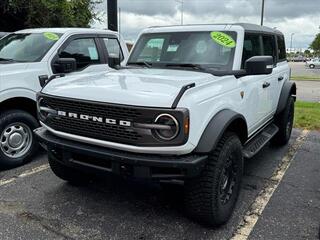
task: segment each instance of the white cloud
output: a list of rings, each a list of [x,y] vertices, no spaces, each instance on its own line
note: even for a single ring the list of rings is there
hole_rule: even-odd
[[[287,48],[290,44],[290,34],[295,32],[293,44],[294,48],[307,48],[313,39],[316,33],[319,32],[320,18],[320,0],[266,0],[265,17],[265,25],[271,27],[275,27],[285,34],[287,41]],[[121,16],[121,32],[125,38],[132,41],[135,40],[139,32],[144,28],[151,26],[176,25],[180,23],[180,4],[173,0],[117,0],[122,11]],[[184,0],[184,23],[187,24],[246,22],[260,24],[260,19],[261,1],[255,0],[226,0],[222,1],[214,0]],[[93,27],[106,27],[106,16],[104,16],[104,23],[95,23]],[[97,8],[100,9],[106,9],[106,1]]]

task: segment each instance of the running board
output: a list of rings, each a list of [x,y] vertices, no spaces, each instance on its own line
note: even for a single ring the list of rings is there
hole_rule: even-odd
[[[243,156],[246,158],[251,158],[263,148],[272,138],[277,133],[279,129],[275,124],[272,124],[268,126],[261,132],[251,140],[247,143],[245,145],[243,151]]]

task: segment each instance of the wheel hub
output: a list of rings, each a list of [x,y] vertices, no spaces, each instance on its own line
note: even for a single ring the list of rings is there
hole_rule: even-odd
[[[16,148],[20,146],[23,142],[23,136],[19,133],[15,132],[9,136],[8,142],[11,147]]]
[[[224,205],[229,202],[234,192],[233,189],[235,184],[236,174],[236,165],[235,160],[234,160],[232,155],[230,155],[228,160],[223,170],[220,183],[220,200],[223,205]]]
[[[21,157],[28,152],[32,144],[32,132],[31,130],[26,124],[22,123],[15,123],[6,127],[2,133],[1,132],[0,142],[0,146],[2,153],[3,153],[8,157],[13,158],[17,158]]]

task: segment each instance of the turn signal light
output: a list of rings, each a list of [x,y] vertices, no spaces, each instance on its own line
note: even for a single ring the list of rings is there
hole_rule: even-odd
[[[186,117],[184,120],[184,126],[183,124],[184,128],[184,134],[187,135],[189,134],[190,124],[189,117]]]

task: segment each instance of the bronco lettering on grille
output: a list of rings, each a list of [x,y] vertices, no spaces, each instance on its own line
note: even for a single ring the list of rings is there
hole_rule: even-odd
[[[108,118],[93,116],[82,114],[75,113],[62,111],[57,111],[57,115],[59,116],[71,118],[84,120],[89,121],[104,123],[112,125],[118,125],[128,127],[129,127],[133,124],[130,121],[120,120]]]

